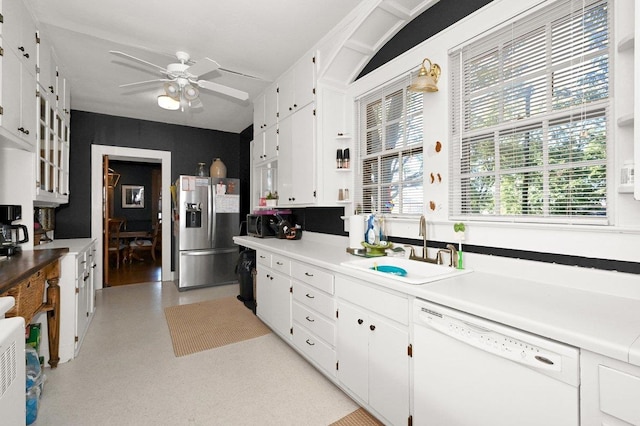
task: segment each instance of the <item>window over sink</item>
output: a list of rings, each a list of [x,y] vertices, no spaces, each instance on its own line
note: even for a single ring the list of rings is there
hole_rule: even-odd
[[[450,52],[450,122],[452,150],[450,158],[451,185],[449,193],[450,215],[452,219],[508,220],[518,222],[608,224],[607,179],[607,149],[610,142],[610,92],[612,15],[609,1],[580,1],[562,0],[507,24],[501,29]]]

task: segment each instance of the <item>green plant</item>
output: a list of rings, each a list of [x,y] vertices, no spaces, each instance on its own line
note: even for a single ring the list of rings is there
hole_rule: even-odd
[[[277,192],[268,192],[265,198],[268,200],[276,200],[278,199],[278,195]]]
[[[464,223],[455,223],[453,227],[455,232],[465,232],[465,227]]]

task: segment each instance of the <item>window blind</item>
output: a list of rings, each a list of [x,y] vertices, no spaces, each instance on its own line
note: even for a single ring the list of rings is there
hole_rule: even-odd
[[[407,76],[359,99],[359,159],[360,164],[358,190],[362,211],[366,213],[378,212],[389,214],[421,214],[423,209],[423,115],[424,109],[422,93],[414,93],[407,90],[411,78]]]
[[[450,209],[452,217],[529,221],[597,223],[607,223],[607,147],[609,120],[609,96],[611,12],[608,1],[580,1],[562,0],[516,21],[509,26],[450,53],[451,134],[453,145],[450,160]]]

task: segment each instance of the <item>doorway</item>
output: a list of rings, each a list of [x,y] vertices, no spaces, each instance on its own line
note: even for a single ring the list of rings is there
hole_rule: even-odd
[[[163,218],[171,218],[171,196],[170,192],[171,178],[171,152],[162,151],[99,145],[92,145],[91,164],[91,224],[92,236],[96,241],[97,250],[96,257],[96,277],[100,278],[96,284],[96,288],[103,288],[104,262],[104,237],[103,233],[104,217],[104,200],[106,193],[103,183],[103,157],[107,156],[112,160],[146,163],[155,163],[160,165],[161,169],[161,199],[159,203],[159,212]],[[163,237],[161,243],[161,280],[166,281],[173,281],[173,274],[171,267],[171,220],[162,220],[161,229]]]
[[[109,255],[104,259],[105,265],[103,281],[104,286],[116,286],[161,281],[161,251],[162,231],[160,227],[162,221],[161,202],[161,165],[158,163],[114,160],[104,155],[104,166],[107,167],[106,210],[105,235],[108,235],[105,247]]]

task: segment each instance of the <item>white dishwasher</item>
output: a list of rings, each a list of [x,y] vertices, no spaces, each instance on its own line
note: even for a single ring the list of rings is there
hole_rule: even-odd
[[[566,426],[579,424],[579,352],[576,348],[423,300],[415,299],[413,314],[414,333],[413,356],[414,409],[413,425],[448,426],[552,425]]]

